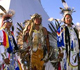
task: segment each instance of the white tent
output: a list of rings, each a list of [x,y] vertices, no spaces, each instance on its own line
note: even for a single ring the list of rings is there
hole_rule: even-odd
[[[0,0],[0,5],[2,5],[6,10],[11,9],[15,11],[15,15],[13,17],[13,22],[15,27],[16,27],[16,23],[19,22],[19,23],[23,22],[28,19],[30,19],[30,15],[34,15],[32,14],[37,13],[41,15],[43,20],[42,21],[42,25],[48,29],[49,30],[48,26],[49,22],[48,21],[49,17],[45,11],[44,10],[41,4],[40,0]]]

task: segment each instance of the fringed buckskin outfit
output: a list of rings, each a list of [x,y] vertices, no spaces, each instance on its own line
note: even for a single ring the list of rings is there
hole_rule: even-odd
[[[45,37],[43,33],[43,27],[41,26],[42,27],[38,30],[34,29],[32,35],[32,45],[31,58],[31,66],[32,70],[35,70],[33,69],[38,70],[42,70],[43,68],[44,61],[41,61],[41,58],[42,60],[44,53],[43,55],[44,51],[43,48],[45,45]]]

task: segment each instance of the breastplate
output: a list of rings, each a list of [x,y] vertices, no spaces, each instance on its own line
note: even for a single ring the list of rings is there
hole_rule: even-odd
[[[32,41],[33,47],[33,51],[36,51],[38,49],[43,49],[44,41],[44,37],[40,31],[34,30],[32,36]]]

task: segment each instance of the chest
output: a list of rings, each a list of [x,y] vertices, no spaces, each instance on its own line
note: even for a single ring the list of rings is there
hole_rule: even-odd
[[[37,30],[33,30],[33,32],[32,36],[33,42],[39,42],[40,43],[44,41],[44,36],[43,31]]]

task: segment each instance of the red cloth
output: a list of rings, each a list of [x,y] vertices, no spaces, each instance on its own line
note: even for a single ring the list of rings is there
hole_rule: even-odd
[[[3,30],[3,38],[4,36],[3,41],[3,45],[6,46],[6,34]]]
[[[58,70],[61,70],[61,66],[59,61],[58,66]]]
[[[11,30],[11,34],[14,36],[13,30],[12,32]]]

